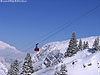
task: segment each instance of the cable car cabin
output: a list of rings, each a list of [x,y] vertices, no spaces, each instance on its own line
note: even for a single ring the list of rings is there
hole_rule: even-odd
[[[39,48],[35,48],[34,51],[39,51]]]
[[[34,51],[39,51],[39,49],[37,45],[40,43],[37,43],[35,48]]]

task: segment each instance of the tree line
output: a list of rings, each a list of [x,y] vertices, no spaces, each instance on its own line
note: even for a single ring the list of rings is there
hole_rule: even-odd
[[[64,58],[69,57],[70,57],[74,55],[79,51],[86,49],[89,49],[89,44],[87,40],[85,43],[85,40],[83,44],[82,45],[82,41],[81,38],[78,45],[77,42],[79,41],[77,41],[75,32],[73,32],[71,39],[70,39],[68,47],[64,55],[66,57]],[[100,51],[99,38],[100,37],[97,37],[94,42],[92,47],[93,51],[93,52]]]
[[[10,69],[8,71],[7,75],[32,75],[30,74],[34,73],[34,69],[33,69],[31,57],[30,53],[27,53],[26,58],[25,56],[24,63],[23,64],[21,74],[19,70],[19,65],[18,60],[16,60],[10,65]]]

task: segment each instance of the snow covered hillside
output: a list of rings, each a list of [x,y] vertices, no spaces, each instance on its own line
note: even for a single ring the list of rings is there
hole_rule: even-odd
[[[88,41],[89,45],[89,49],[87,49],[80,51],[76,54],[74,56],[65,58],[64,55],[65,52],[68,47],[69,41],[70,40],[63,41],[51,42],[44,45],[40,50],[40,51],[32,55],[33,68],[35,72],[34,71],[33,75],[54,75],[56,69],[58,66],[58,70],[60,70],[62,64],[65,64],[67,68],[66,68],[68,72],[68,75],[100,75],[100,62],[99,55],[100,57],[100,52],[98,51],[95,53],[93,53],[91,52],[93,43],[96,37],[97,39],[97,36],[96,36],[92,37],[84,38],[81,38],[82,42],[87,41]],[[8,44],[1,41],[0,42],[0,75],[6,75],[6,74],[8,70],[7,67],[8,69],[9,62],[11,65],[12,61],[13,61],[17,58],[19,61],[23,61],[25,57],[25,54],[22,52],[16,49],[15,47],[11,46]],[[78,41],[79,43],[79,38]]]
[[[22,60],[25,56],[26,55],[22,52],[16,49],[15,47],[11,46],[8,44],[1,41],[0,42],[0,57],[4,58],[7,63],[10,63],[16,59]]]
[[[59,41],[57,42],[52,42],[45,45],[40,49],[40,52],[34,54],[32,58],[33,62],[34,70],[35,68],[36,72],[33,74],[38,75],[53,75],[55,71],[55,70],[57,66],[59,70],[61,65],[62,64],[66,64],[68,72],[68,75],[81,75],[79,74],[84,75],[100,75],[100,62],[99,55],[100,57],[100,52],[92,53],[90,51],[91,49],[94,41],[96,37],[95,35],[94,37],[82,38],[81,37],[82,42],[87,41],[88,41],[89,45],[89,47],[90,49],[86,49],[82,51],[79,51],[75,56],[67,58],[63,58],[63,55],[67,48],[69,43],[69,40],[60,42]],[[56,64],[50,67],[46,68],[45,62],[47,58],[50,60],[49,63],[56,63],[53,60],[57,61]],[[59,53],[52,53],[55,51],[59,52],[60,55],[62,55],[56,58],[56,55],[54,55]],[[58,59],[61,59],[61,61],[56,60]],[[74,65],[72,64],[74,61]],[[40,70],[38,71],[36,70]],[[78,40],[79,42],[79,39]]]
[[[6,74],[8,70],[8,68],[12,62],[16,59],[20,60],[19,61],[19,62],[23,61],[24,57],[25,57],[25,53],[22,52],[16,49],[15,47],[11,46],[8,44],[1,41],[0,42],[0,75],[6,75]]]
[[[51,42],[46,44],[41,48],[39,52],[35,53],[33,56],[33,63],[37,62],[42,61],[46,58],[48,54],[55,50],[57,50],[61,52],[59,53],[64,53],[66,50],[68,46],[69,42],[69,40],[65,40],[67,41],[63,41]],[[88,41],[89,45],[90,49],[91,48],[96,37],[95,35],[94,37],[82,38],[80,39],[83,41]],[[78,40],[79,42],[79,39]]]
[[[57,66],[59,70],[61,65],[62,64],[66,64],[68,72],[68,75],[100,75],[100,60],[99,55],[100,57],[100,52],[97,52],[93,54],[89,53],[88,50],[84,50],[84,51],[79,52],[74,56],[70,58],[67,58],[63,59],[63,62],[58,64],[58,65],[53,66],[48,68],[45,68],[39,71],[35,72],[35,75],[53,75],[55,72]],[[74,63],[74,64],[71,63],[75,62]]]
[[[4,64],[0,62],[0,75],[6,75],[8,71],[5,65]]]

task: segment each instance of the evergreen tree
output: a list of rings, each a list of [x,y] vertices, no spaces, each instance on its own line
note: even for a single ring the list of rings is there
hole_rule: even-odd
[[[78,46],[79,50],[83,50],[82,41],[80,38],[79,45]]]
[[[54,74],[55,75],[60,75],[60,71],[59,73],[58,68],[56,68],[56,70]]]
[[[85,48],[86,46],[84,45],[86,45],[84,40],[83,46],[83,50],[87,48]]]
[[[27,53],[26,57],[25,58],[23,66],[21,75],[30,75],[34,72],[32,64],[32,62],[30,54],[31,53]]]
[[[83,46],[83,50],[86,49],[90,48],[89,47],[88,40],[86,43],[84,40]]]
[[[85,48],[88,49],[89,47],[88,40],[85,45]]]
[[[64,65],[61,65],[60,75],[68,75],[67,72],[65,63]]]
[[[8,70],[8,74],[6,75],[18,75],[20,73],[18,73],[19,71],[19,67],[18,60],[16,60],[10,65],[10,69]]]
[[[77,46],[77,41],[75,33],[75,31],[72,35],[72,37],[69,43],[69,45],[67,51],[65,53],[65,57],[68,57],[66,56],[70,57],[78,52],[79,50]]]
[[[100,50],[99,41],[99,37],[97,37],[94,42],[93,44],[93,48],[95,51]]]

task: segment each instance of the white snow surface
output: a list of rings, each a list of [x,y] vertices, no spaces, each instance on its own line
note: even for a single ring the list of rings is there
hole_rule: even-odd
[[[25,53],[18,50],[13,46],[10,45],[4,42],[0,41],[0,75],[6,75],[6,74],[11,63],[16,59],[18,59],[19,62],[22,62],[25,56]]]
[[[61,64],[66,64],[68,72],[68,75],[100,75],[100,60],[99,55],[100,57],[100,53],[98,50],[97,52],[92,54],[92,53],[88,51],[91,49],[87,49],[79,52],[75,55],[73,57],[65,58],[61,61],[64,61],[59,63],[59,64],[54,65],[51,67],[46,68],[44,64],[43,64],[45,60],[45,59],[48,55],[49,54],[54,51],[57,50],[59,50],[63,55],[66,50],[68,46],[69,42],[69,40],[65,40],[67,41],[62,41],[52,42],[44,45],[40,50],[40,51],[34,54],[33,54],[32,58],[33,64],[33,68],[36,69],[38,68],[40,70],[34,72],[35,73],[31,75],[53,75],[55,71],[55,69],[57,66],[60,71],[60,68]],[[11,46],[8,44],[1,41],[0,42],[0,75],[6,75],[8,70],[7,68],[8,63],[10,63],[16,58],[24,60],[24,53],[16,49],[15,47]],[[88,41],[89,43],[89,47],[92,48],[93,43],[95,39],[98,36],[93,36],[95,37],[81,38],[82,41]],[[75,62],[75,63],[73,66],[72,63]],[[42,69],[41,69],[40,65],[41,66],[42,64]],[[78,40],[79,42],[79,39]],[[40,69],[39,68],[40,67]]]
[[[4,42],[0,41],[0,49],[4,49],[8,47],[8,48],[12,48],[12,49],[16,50],[16,48],[12,46],[11,46],[8,44]]]
[[[66,64],[68,72],[68,75],[100,75],[100,60],[99,55],[100,57],[100,52],[99,51],[95,53],[91,54],[93,53],[90,54],[87,49],[86,50],[79,52],[74,56],[72,57],[63,59],[63,63],[58,63],[60,64],[47,68],[43,68],[43,69],[38,71],[33,74],[34,75],[34,74],[37,75],[53,75],[55,71],[56,67],[58,67],[60,69],[61,64]],[[75,63],[73,66],[72,62],[76,62]],[[85,67],[85,69],[83,65],[87,66]],[[88,65],[91,64],[90,66]]]
[[[60,52],[64,54],[64,53],[66,50],[68,46],[69,42],[69,40],[65,41],[60,41],[62,42],[56,41],[58,42],[52,42],[45,45],[40,49],[40,52],[34,54],[33,57],[33,63],[34,67],[33,65],[34,69],[37,65],[38,67],[38,62],[40,65],[40,62],[43,66],[41,67],[43,68],[38,71],[34,72],[34,74],[32,75],[53,75],[55,71],[55,70],[57,66],[60,71],[60,68],[61,64],[66,64],[68,72],[68,75],[100,75],[100,60],[99,55],[100,57],[100,51],[95,52],[97,53],[92,53],[88,50],[92,50],[91,49],[94,41],[97,36],[93,36],[95,37],[81,38],[81,39],[84,43],[84,41],[88,41],[89,45],[90,48],[88,49],[86,49],[82,51],[80,51],[72,57],[69,57],[65,58],[61,61],[64,61],[60,63],[51,67],[47,68],[44,66],[43,62],[45,58],[46,58],[48,54],[55,50],[60,50]],[[41,58],[37,58],[37,56],[39,57]],[[74,63],[74,64],[71,63],[75,62]],[[79,42],[79,39],[78,40]]]
[[[0,62],[0,75],[6,75],[8,71],[5,65],[2,65],[4,64]]]
[[[11,63],[16,59],[18,59],[20,61],[24,58],[25,54],[26,53],[22,52],[21,51],[16,49],[15,47],[8,44],[4,42],[0,41],[0,57],[4,58],[7,63]]]

